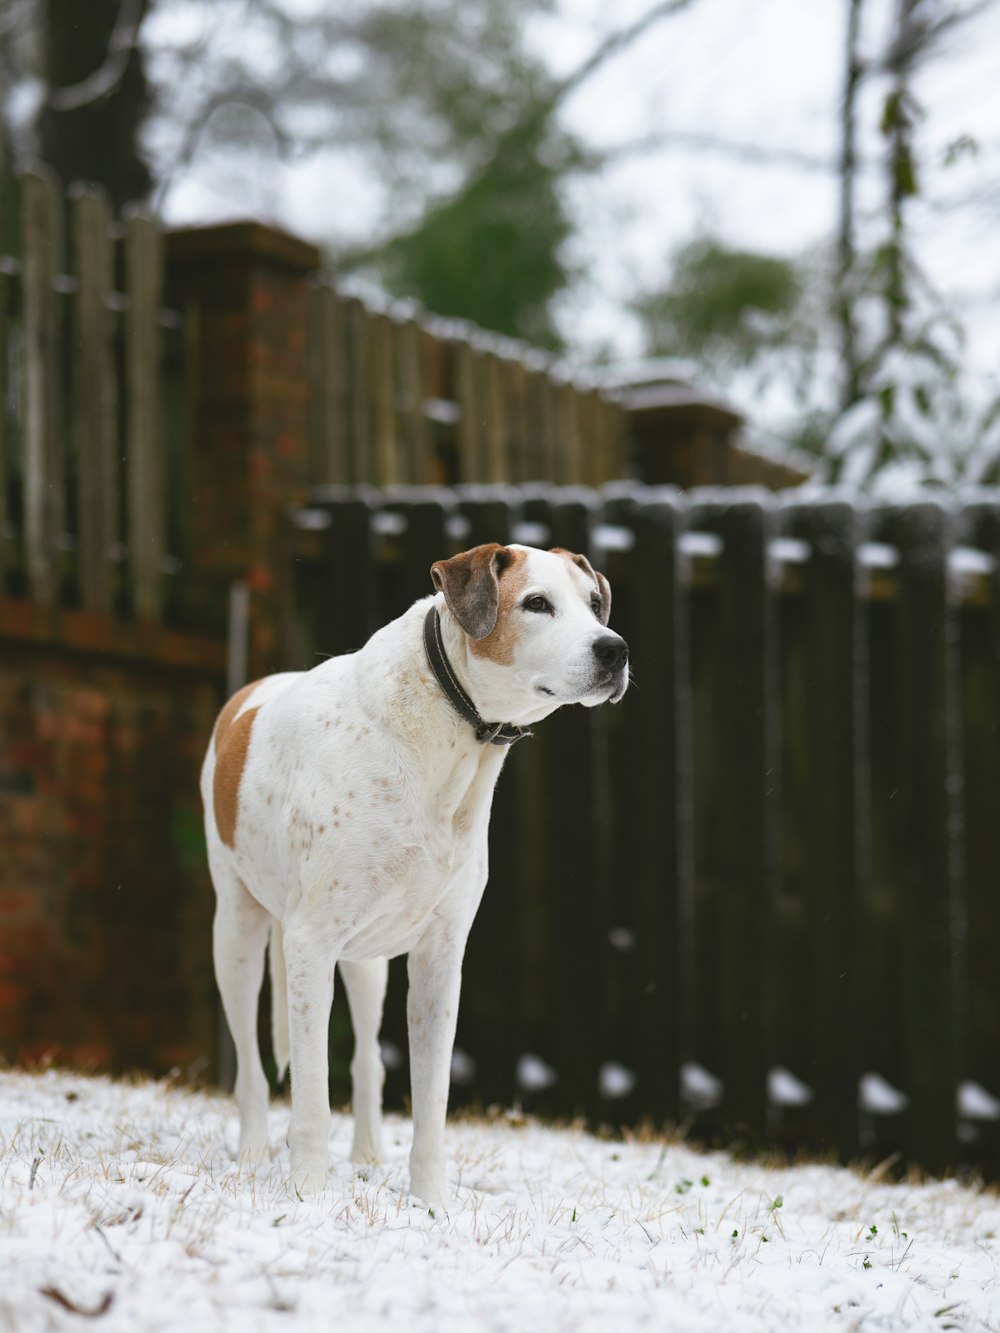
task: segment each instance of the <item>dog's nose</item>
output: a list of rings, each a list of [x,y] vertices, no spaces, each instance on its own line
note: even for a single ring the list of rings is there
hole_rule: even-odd
[[[595,640],[593,644],[593,651],[602,667],[611,672],[616,672],[622,669],[628,660],[628,648],[626,642],[618,634],[607,634]]]

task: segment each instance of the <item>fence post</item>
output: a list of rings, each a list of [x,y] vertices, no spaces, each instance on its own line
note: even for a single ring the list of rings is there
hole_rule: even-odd
[[[959,980],[964,973],[964,890],[961,844],[961,771],[958,752],[956,617],[947,564],[952,530],[951,516],[940,503],[930,501],[882,511],[874,517],[873,533],[897,548],[897,627],[892,664],[896,758],[892,779],[891,826],[900,872],[894,883],[895,900],[891,905],[892,934],[899,953],[894,968],[901,1083],[910,1100],[904,1130],[906,1152],[930,1170],[939,1170],[955,1160],[955,1094],[964,1032],[957,1000]]]
[[[858,552],[865,520],[854,503],[841,500],[825,503],[790,503],[780,511],[785,533],[809,544],[809,555],[801,568],[799,660],[781,685],[786,707],[795,709],[785,745],[790,752],[784,816],[795,824],[801,846],[800,882],[792,887],[801,906],[800,927],[792,944],[802,984],[801,1005],[793,1006],[795,1042],[802,1064],[793,1070],[811,1089],[814,1097],[807,1117],[814,1125],[814,1144],[851,1157],[857,1151],[858,1082],[863,1071],[863,1043],[850,1035],[858,1032],[856,925],[865,889],[868,866],[868,751],[865,733],[867,647],[858,584]]]
[[[968,1021],[963,1062],[957,1070],[960,1079],[975,1081],[996,1099],[1000,1094],[997,1052],[1000,1048],[1000,990],[996,983],[996,961],[1000,954],[1000,895],[996,891],[1000,873],[1000,821],[997,817],[996,795],[1000,788],[1000,746],[996,743],[1000,726],[1000,507],[995,498],[971,501],[960,513],[961,541],[987,554],[993,561],[988,604],[962,607],[961,657],[964,785],[965,789],[964,840],[966,861],[967,961],[963,998]],[[986,1115],[964,1117],[966,1123],[960,1127],[970,1139],[973,1158],[994,1180],[1000,1172],[1000,1122]]]
[[[726,1086],[722,1116],[731,1129],[759,1143],[765,1135],[767,1048],[765,988],[768,974],[768,922],[771,915],[779,793],[775,731],[776,620],[768,575],[768,546],[774,524],[768,494],[749,488],[725,493],[693,491],[690,526],[717,535],[724,543],[718,564],[716,639],[701,687],[709,690],[715,715],[714,754],[695,745],[696,791],[711,799],[700,815],[702,864],[697,865],[694,932],[699,965],[696,1029],[711,1036],[717,1069]],[[698,781],[698,760],[711,764],[712,788]]]
[[[163,281],[161,239],[157,224],[148,216],[137,212],[127,220],[125,245],[128,304],[126,315],[126,372],[128,411],[126,444],[128,505],[127,538],[131,592],[138,617],[158,620],[163,602],[163,562],[166,551],[166,491],[161,431],[159,314]]]
[[[465,970],[470,983],[464,991],[459,1016],[459,1045],[476,1061],[476,1095],[487,1104],[510,1105],[515,1097],[514,1073],[523,1029],[523,955],[518,946],[525,886],[518,872],[524,830],[520,815],[525,788],[519,777],[531,760],[532,739],[513,745],[495,791],[490,822],[489,882],[468,941]],[[466,548],[494,541],[504,546],[511,541],[518,493],[503,486],[462,486],[457,488],[459,511],[468,523],[468,533],[461,544]]]
[[[46,605],[54,603],[57,593],[57,568],[54,556],[54,542],[64,525],[64,463],[60,440],[59,307],[54,285],[61,258],[59,202],[51,177],[31,172],[22,178],[22,208],[24,323],[24,518],[27,573],[31,595],[36,602]]]
[[[333,288],[318,283],[310,288],[311,328],[308,351],[311,388],[310,405],[313,454],[311,468],[312,480],[317,484],[338,485],[348,482],[347,415],[345,313],[345,302]]]
[[[83,606],[105,614],[113,609],[115,586],[111,550],[119,539],[119,465],[118,427],[115,408],[117,393],[112,318],[106,300],[113,287],[113,246],[110,234],[111,210],[108,198],[94,189],[77,192],[73,199],[73,212],[77,286],[75,297],[77,333],[75,364],[75,427],[79,506],[79,571]]]
[[[612,804],[617,807],[615,848],[610,866],[617,880],[616,897],[633,900],[634,919],[626,923],[632,936],[628,958],[631,1013],[642,1015],[627,1064],[637,1073],[637,1103],[647,1115],[679,1120],[679,1068],[690,1039],[687,1031],[690,991],[688,935],[692,888],[690,733],[690,692],[686,595],[681,578],[680,536],[687,522],[686,503],[680,493],[662,488],[639,495],[628,505],[635,546],[627,555],[627,576],[622,593],[628,619],[613,612],[611,625],[625,635],[640,687],[629,692],[610,722],[622,729],[622,754],[611,781]]]
[[[598,843],[594,797],[594,728],[598,721],[593,710],[561,709],[538,725],[538,759],[545,773],[544,801],[546,918],[550,928],[549,1011],[554,1022],[560,1080],[557,1092],[562,1110],[593,1112],[598,1107],[598,1069],[601,1056],[602,1024],[600,949],[593,922],[598,919],[597,849]],[[589,556],[592,519],[597,501],[595,493],[578,488],[552,489],[548,509],[551,545]]]
[[[7,429],[9,308],[10,279],[0,263],[0,598],[8,592],[9,576],[16,563],[16,546],[9,501],[13,467],[11,444]],[[8,250],[7,220],[11,213],[9,200],[10,188],[2,146],[0,146],[0,259]]]
[[[245,578],[251,589],[249,670],[252,676],[280,667],[288,607],[287,512],[304,494],[309,452],[307,345],[310,297],[308,279],[320,263],[317,249],[279,231],[252,222],[172,232],[166,239],[170,298],[187,315],[200,377],[190,461],[193,563],[198,602],[188,608],[190,619],[199,626],[218,630],[224,616],[230,582]]]

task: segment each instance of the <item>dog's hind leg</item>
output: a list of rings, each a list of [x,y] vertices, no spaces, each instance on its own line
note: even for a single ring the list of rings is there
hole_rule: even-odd
[[[238,877],[227,868],[213,865],[212,874],[217,896],[213,933],[213,950],[216,978],[236,1052],[235,1094],[240,1116],[239,1156],[256,1158],[267,1149],[267,1121],[268,1085],[261,1061],[257,1036],[257,1015],[270,915],[251,895]]]
[[[378,1040],[388,976],[388,961],[382,959],[339,963],[350,1008],[354,1033],[354,1051],[351,1066],[353,1108],[355,1123],[351,1160],[356,1163],[377,1162],[382,1156],[381,1112],[384,1071]]]
[[[281,924],[276,918],[271,919],[268,953],[271,989],[271,1014],[272,1048],[275,1060],[278,1084],[282,1081],[288,1068],[289,1058],[287,980]]]

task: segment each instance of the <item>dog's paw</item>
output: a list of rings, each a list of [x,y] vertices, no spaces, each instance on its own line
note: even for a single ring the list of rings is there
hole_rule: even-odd
[[[265,1132],[260,1132],[241,1134],[238,1152],[238,1161],[241,1169],[253,1169],[269,1156],[269,1146]]]
[[[350,1162],[357,1166],[377,1165],[383,1162],[384,1156],[380,1142],[367,1137],[356,1136],[353,1143],[350,1154]]]
[[[411,1170],[410,1183],[410,1196],[426,1205],[432,1214],[443,1215],[447,1213],[447,1193],[443,1175],[429,1174]]]
[[[301,1199],[320,1192],[326,1187],[328,1172],[328,1163],[325,1157],[297,1158],[293,1157],[290,1179],[290,1187]]]

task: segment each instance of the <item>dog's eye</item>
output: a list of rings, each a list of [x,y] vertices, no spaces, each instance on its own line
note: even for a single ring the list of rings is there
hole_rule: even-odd
[[[593,612],[598,619],[601,619],[602,605],[602,599],[595,593],[591,598],[591,605]]]
[[[522,605],[525,610],[537,613],[552,613],[553,607],[547,598],[538,594],[527,597]]]

